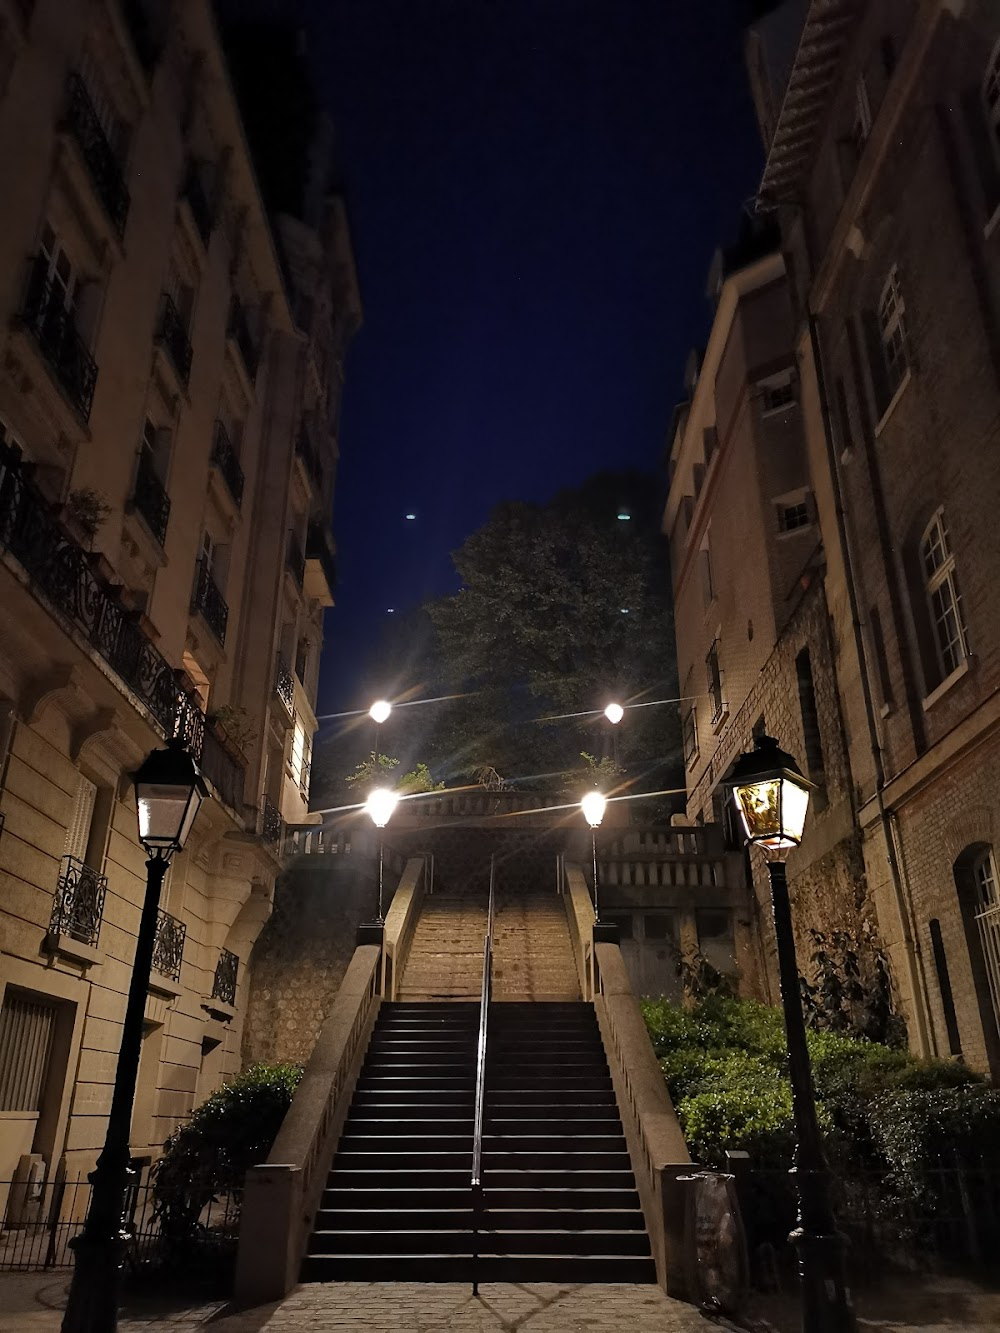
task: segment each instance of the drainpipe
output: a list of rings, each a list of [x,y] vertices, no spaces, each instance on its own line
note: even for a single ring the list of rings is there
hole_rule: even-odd
[[[926,1008],[926,981],[919,942],[912,927],[912,903],[901,867],[897,838],[898,832],[884,803],[885,772],[873,701],[868,663],[858,606],[856,581],[843,498],[839,459],[833,442],[819,331],[814,313],[807,305],[807,317],[826,445],[828,467],[833,485],[838,538],[843,554],[855,650],[858,661],[869,741],[875,773],[875,796],[897,912],[902,932],[907,975],[912,998],[918,1048],[923,1056],[936,1047]]]

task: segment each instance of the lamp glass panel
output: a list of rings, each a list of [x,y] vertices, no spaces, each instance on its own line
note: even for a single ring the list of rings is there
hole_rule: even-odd
[[[399,799],[396,793],[387,789],[377,789],[369,795],[366,804],[367,812],[377,827],[382,828],[386,826],[394,811]]]
[[[781,803],[782,821],[782,834],[787,841],[783,845],[797,845],[802,838],[809,799],[809,790],[785,777],[782,781],[782,799]]]
[[[587,793],[581,800],[581,808],[586,819],[591,826],[596,828],[602,821],[606,806],[606,800],[602,793],[595,791]]]
[[[741,786],[735,788],[737,805],[748,840],[758,842],[778,836],[781,828],[780,801],[780,779],[775,778]]]
[[[191,827],[201,802],[199,794],[192,788],[166,784],[140,783],[137,790],[137,805],[140,841],[146,846],[157,848],[181,847]]]

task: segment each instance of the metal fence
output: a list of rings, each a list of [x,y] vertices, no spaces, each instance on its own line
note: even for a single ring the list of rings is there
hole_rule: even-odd
[[[995,1276],[1000,1243],[1000,1171],[993,1166],[929,1169],[913,1175],[881,1170],[832,1176],[832,1193],[838,1227],[848,1242],[847,1261],[850,1280],[855,1286],[872,1286],[893,1275],[953,1275],[973,1278]],[[737,1190],[747,1238],[752,1284],[760,1290],[792,1288],[796,1285],[796,1257],[787,1236],[795,1224],[796,1205],[793,1180],[786,1171],[751,1168],[736,1172]]]
[[[42,1272],[73,1267],[72,1239],[82,1231],[93,1188],[86,1178],[60,1181],[36,1188],[28,1180],[0,1181],[0,1200],[5,1200],[0,1238],[0,1272]],[[186,1265],[203,1259],[218,1262],[234,1255],[238,1233],[241,1197],[237,1191],[211,1199],[202,1209],[195,1228],[182,1244],[168,1241],[160,1226],[162,1198],[157,1197],[151,1184],[142,1182],[129,1189],[125,1213],[132,1235],[125,1261],[126,1272],[165,1267],[182,1259]]]

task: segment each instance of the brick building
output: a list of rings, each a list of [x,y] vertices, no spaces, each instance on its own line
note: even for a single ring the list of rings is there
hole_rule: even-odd
[[[773,463],[794,453],[805,512],[815,539],[800,537],[802,570],[780,586],[763,549],[777,541],[774,504],[785,504],[763,469],[724,499],[726,430],[707,416],[695,420],[700,384],[682,418],[667,520],[675,546],[681,674],[694,671],[692,693],[713,695],[687,723],[689,812],[706,814],[724,756],[713,759],[741,716],[733,748],[746,742],[759,715],[812,776],[820,759],[827,804],[812,814],[802,849],[789,860],[800,924],[827,924],[830,902],[887,951],[911,1046],[1000,1073],[1000,893],[995,850],[1000,839],[1000,547],[992,527],[1000,491],[1000,10],[994,3],[946,0],[785,0],[755,24],[747,43],[748,67],[767,157],[758,205],[781,230],[781,259],[771,258],[791,304],[784,330],[797,438],[769,439],[757,412],[755,446]],[[756,658],[740,616],[694,609],[705,588],[693,572],[710,552],[710,581],[721,586],[721,516],[741,532],[736,589],[789,612],[785,621],[743,617],[776,636]],[[743,355],[746,385],[760,384],[774,354],[772,328]],[[735,306],[744,325],[763,296],[747,293]],[[813,858],[822,892],[804,892],[805,862]],[[807,647],[814,703],[798,664]],[[797,607],[779,602],[798,577]],[[716,668],[710,656],[715,626],[722,626]],[[722,357],[709,368],[720,397]],[[704,448],[717,450],[715,488]],[[726,315],[726,277],[715,325]],[[696,685],[707,652],[707,683]]]
[[[0,226],[0,1207],[18,1173],[76,1177],[92,1168],[104,1134],[145,875],[129,774],[166,736],[181,735],[198,755],[213,792],[165,885],[132,1132],[133,1153],[147,1161],[195,1104],[238,1068],[250,952],[271,905],[282,823],[305,815],[323,608],[331,603],[333,545],[329,531],[343,352],[360,315],[343,204],[316,187],[301,217],[269,220],[208,1],[173,6],[169,25],[159,4],[37,0],[0,6],[0,172],[6,183]]]

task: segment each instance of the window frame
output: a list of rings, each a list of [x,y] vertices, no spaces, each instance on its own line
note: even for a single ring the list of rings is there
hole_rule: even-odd
[[[898,264],[894,263],[890,268],[880,290],[876,314],[876,319],[890,404],[902,386],[910,364],[906,318],[906,304],[899,278]]]
[[[998,39],[991,52],[985,68],[980,90],[981,107],[990,141],[998,164],[1000,164],[1000,39]]]
[[[970,655],[967,630],[962,613],[962,599],[957,579],[956,564],[942,507],[937,510],[922,533],[918,552],[925,605],[941,683],[965,665]],[[951,616],[957,629],[955,635],[944,640],[941,628]],[[937,600],[942,590],[946,590],[947,604],[940,611]]]

